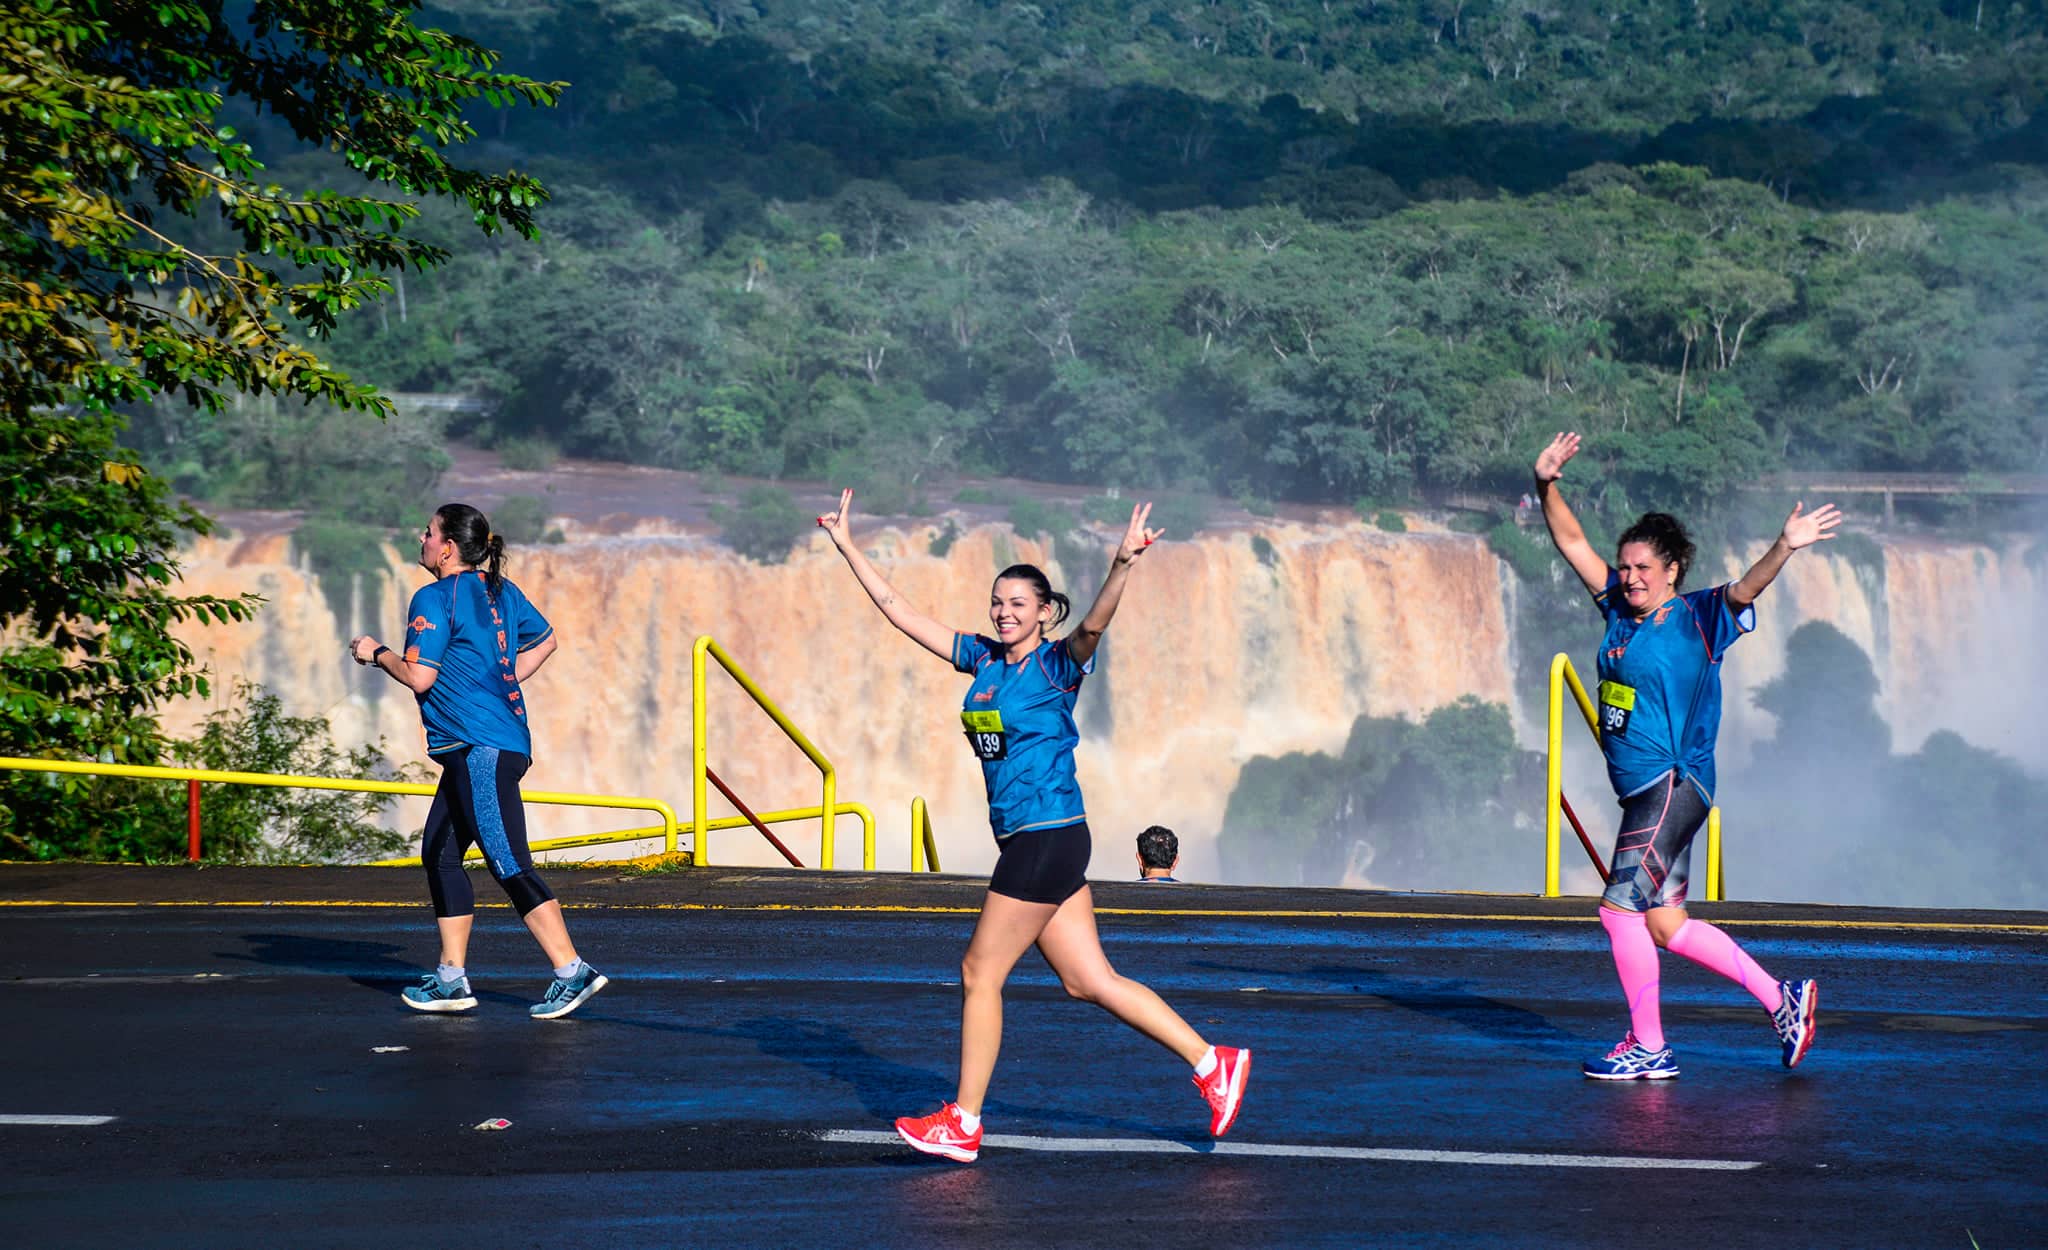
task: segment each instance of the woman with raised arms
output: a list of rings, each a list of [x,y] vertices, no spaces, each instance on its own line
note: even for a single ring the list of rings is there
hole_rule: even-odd
[[[995,577],[988,606],[992,636],[959,632],[939,624],[902,599],[853,541],[850,528],[852,492],[847,490],[837,510],[818,519],[870,598],[891,625],[971,679],[961,713],[967,741],[981,763],[999,855],[961,970],[963,997],[961,1056],[956,1097],[933,1114],[896,1120],[897,1131],[912,1148],[963,1163],[976,1160],[982,1137],[981,1111],[1001,1043],[1004,983],[1015,964],[1034,943],[1072,997],[1097,1004],[1187,1061],[1211,1110],[1211,1135],[1227,1133],[1241,1105],[1251,1061],[1251,1050],[1211,1046],[1152,990],[1115,972],[1101,947],[1085,875],[1092,849],[1083,801],[1075,776],[1075,700],[1126,587],[1133,564],[1162,533],[1146,528],[1150,504],[1135,506],[1097,598],[1075,631],[1056,640],[1048,635],[1068,617],[1070,604],[1034,565],[1012,565]]]
[[[1681,587],[1696,550],[1680,524],[1666,513],[1648,512],[1621,535],[1613,567],[1592,548],[1557,484],[1582,442],[1576,433],[1559,433],[1534,462],[1534,475],[1543,515],[1555,545],[1589,590],[1606,623],[1597,667],[1601,747],[1622,814],[1614,855],[1598,915],[1608,937],[1630,1015],[1631,1028],[1609,1053],[1582,1065],[1585,1076],[1605,1080],[1667,1079],[1679,1071],[1660,1024],[1658,947],[1665,948],[1739,983],[1770,1014],[1788,1070],[1800,1063],[1814,1040],[1817,982],[1773,980],[1726,932],[1685,912],[1691,843],[1713,803],[1722,658],[1733,641],[1756,627],[1753,605],[1796,550],[1833,537],[1842,515],[1830,504],[1807,513],[1796,504],[1771,547],[1740,579],[1684,594]]]

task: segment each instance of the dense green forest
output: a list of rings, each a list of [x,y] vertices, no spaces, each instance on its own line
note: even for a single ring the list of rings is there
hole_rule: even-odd
[[[868,487],[879,510],[922,510],[933,474],[963,472],[1232,495],[1243,501],[1426,502],[1452,490],[1517,490],[1538,440],[1567,426],[1592,435],[1574,478],[1598,511],[1695,503],[1773,466],[2041,472],[2048,464],[2048,15],[2039,5],[1967,1],[1709,6],[1678,0],[1350,3],[907,3],[900,0],[443,0],[428,16],[504,52],[507,69],[571,83],[558,107],[480,117],[485,156],[535,172],[550,189],[539,247],[476,236],[459,210],[428,205],[426,232],[455,256],[340,326],[330,356],[380,387],[486,395],[491,414],[336,441],[360,450],[329,510],[355,521],[399,522],[424,488],[385,471],[391,452],[452,434],[496,444],[762,477],[828,477]],[[190,491],[236,503],[305,503],[309,427],[361,419],[264,411],[225,422],[162,408],[139,418],[131,438]],[[277,139],[277,178],[313,182],[333,171]],[[262,152],[271,120],[252,115],[244,133]]]

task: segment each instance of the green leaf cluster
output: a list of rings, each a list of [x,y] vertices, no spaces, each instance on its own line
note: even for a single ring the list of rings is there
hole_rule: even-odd
[[[486,237],[505,229],[531,238],[544,191],[530,175],[470,171],[448,161],[444,150],[475,135],[466,115],[473,104],[552,104],[561,87],[497,72],[494,53],[463,37],[417,25],[413,0],[26,0],[0,8],[0,753],[149,763],[166,755],[156,716],[165,700],[210,693],[179,627],[248,620],[258,597],[179,594],[179,545],[212,525],[173,493],[180,487],[235,502],[308,508],[353,522],[412,520],[442,461],[436,442],[391,448],[372,474],[360,449],[382,435],[391,403],[306,347],[403,277],[446,261],[449,249],[416,233],[419,198],[456,203]],[[7,837],[41,855],[101,845],[43,781],[5,780]],[[286,187],[230,119],[243,120],[276,150],[321,152],[302,187]],[[173,400],[184,408],[134,441],[168,473],[147,471],[120,441],[127,413]],[[348,410],[360,427],[283,412],[282,399]]]

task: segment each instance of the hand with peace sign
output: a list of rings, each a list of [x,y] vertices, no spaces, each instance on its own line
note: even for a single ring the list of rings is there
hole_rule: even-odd
[[[1127,566],[1163,535],[1165,531],[1151,529],[1146,526],[1152,504],[1148,501],[1134,505],[1129,523],[1116,551],[1114,563],[1117,567]]]
[[[818,527],[825,529],[836,547],[843,552],[851,547],[850,521],[853,492],[851,488],[843,490],[838,510],[817,517]]]

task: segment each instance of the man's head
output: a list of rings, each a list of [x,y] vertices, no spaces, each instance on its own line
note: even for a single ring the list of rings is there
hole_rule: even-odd
[[[1171,875],[1178,861],[1178,843],[1176,835],[1169,829],[1156,825],[1147,828],[1137,836],[1137,853],[1142,875],[1149,877]]]

